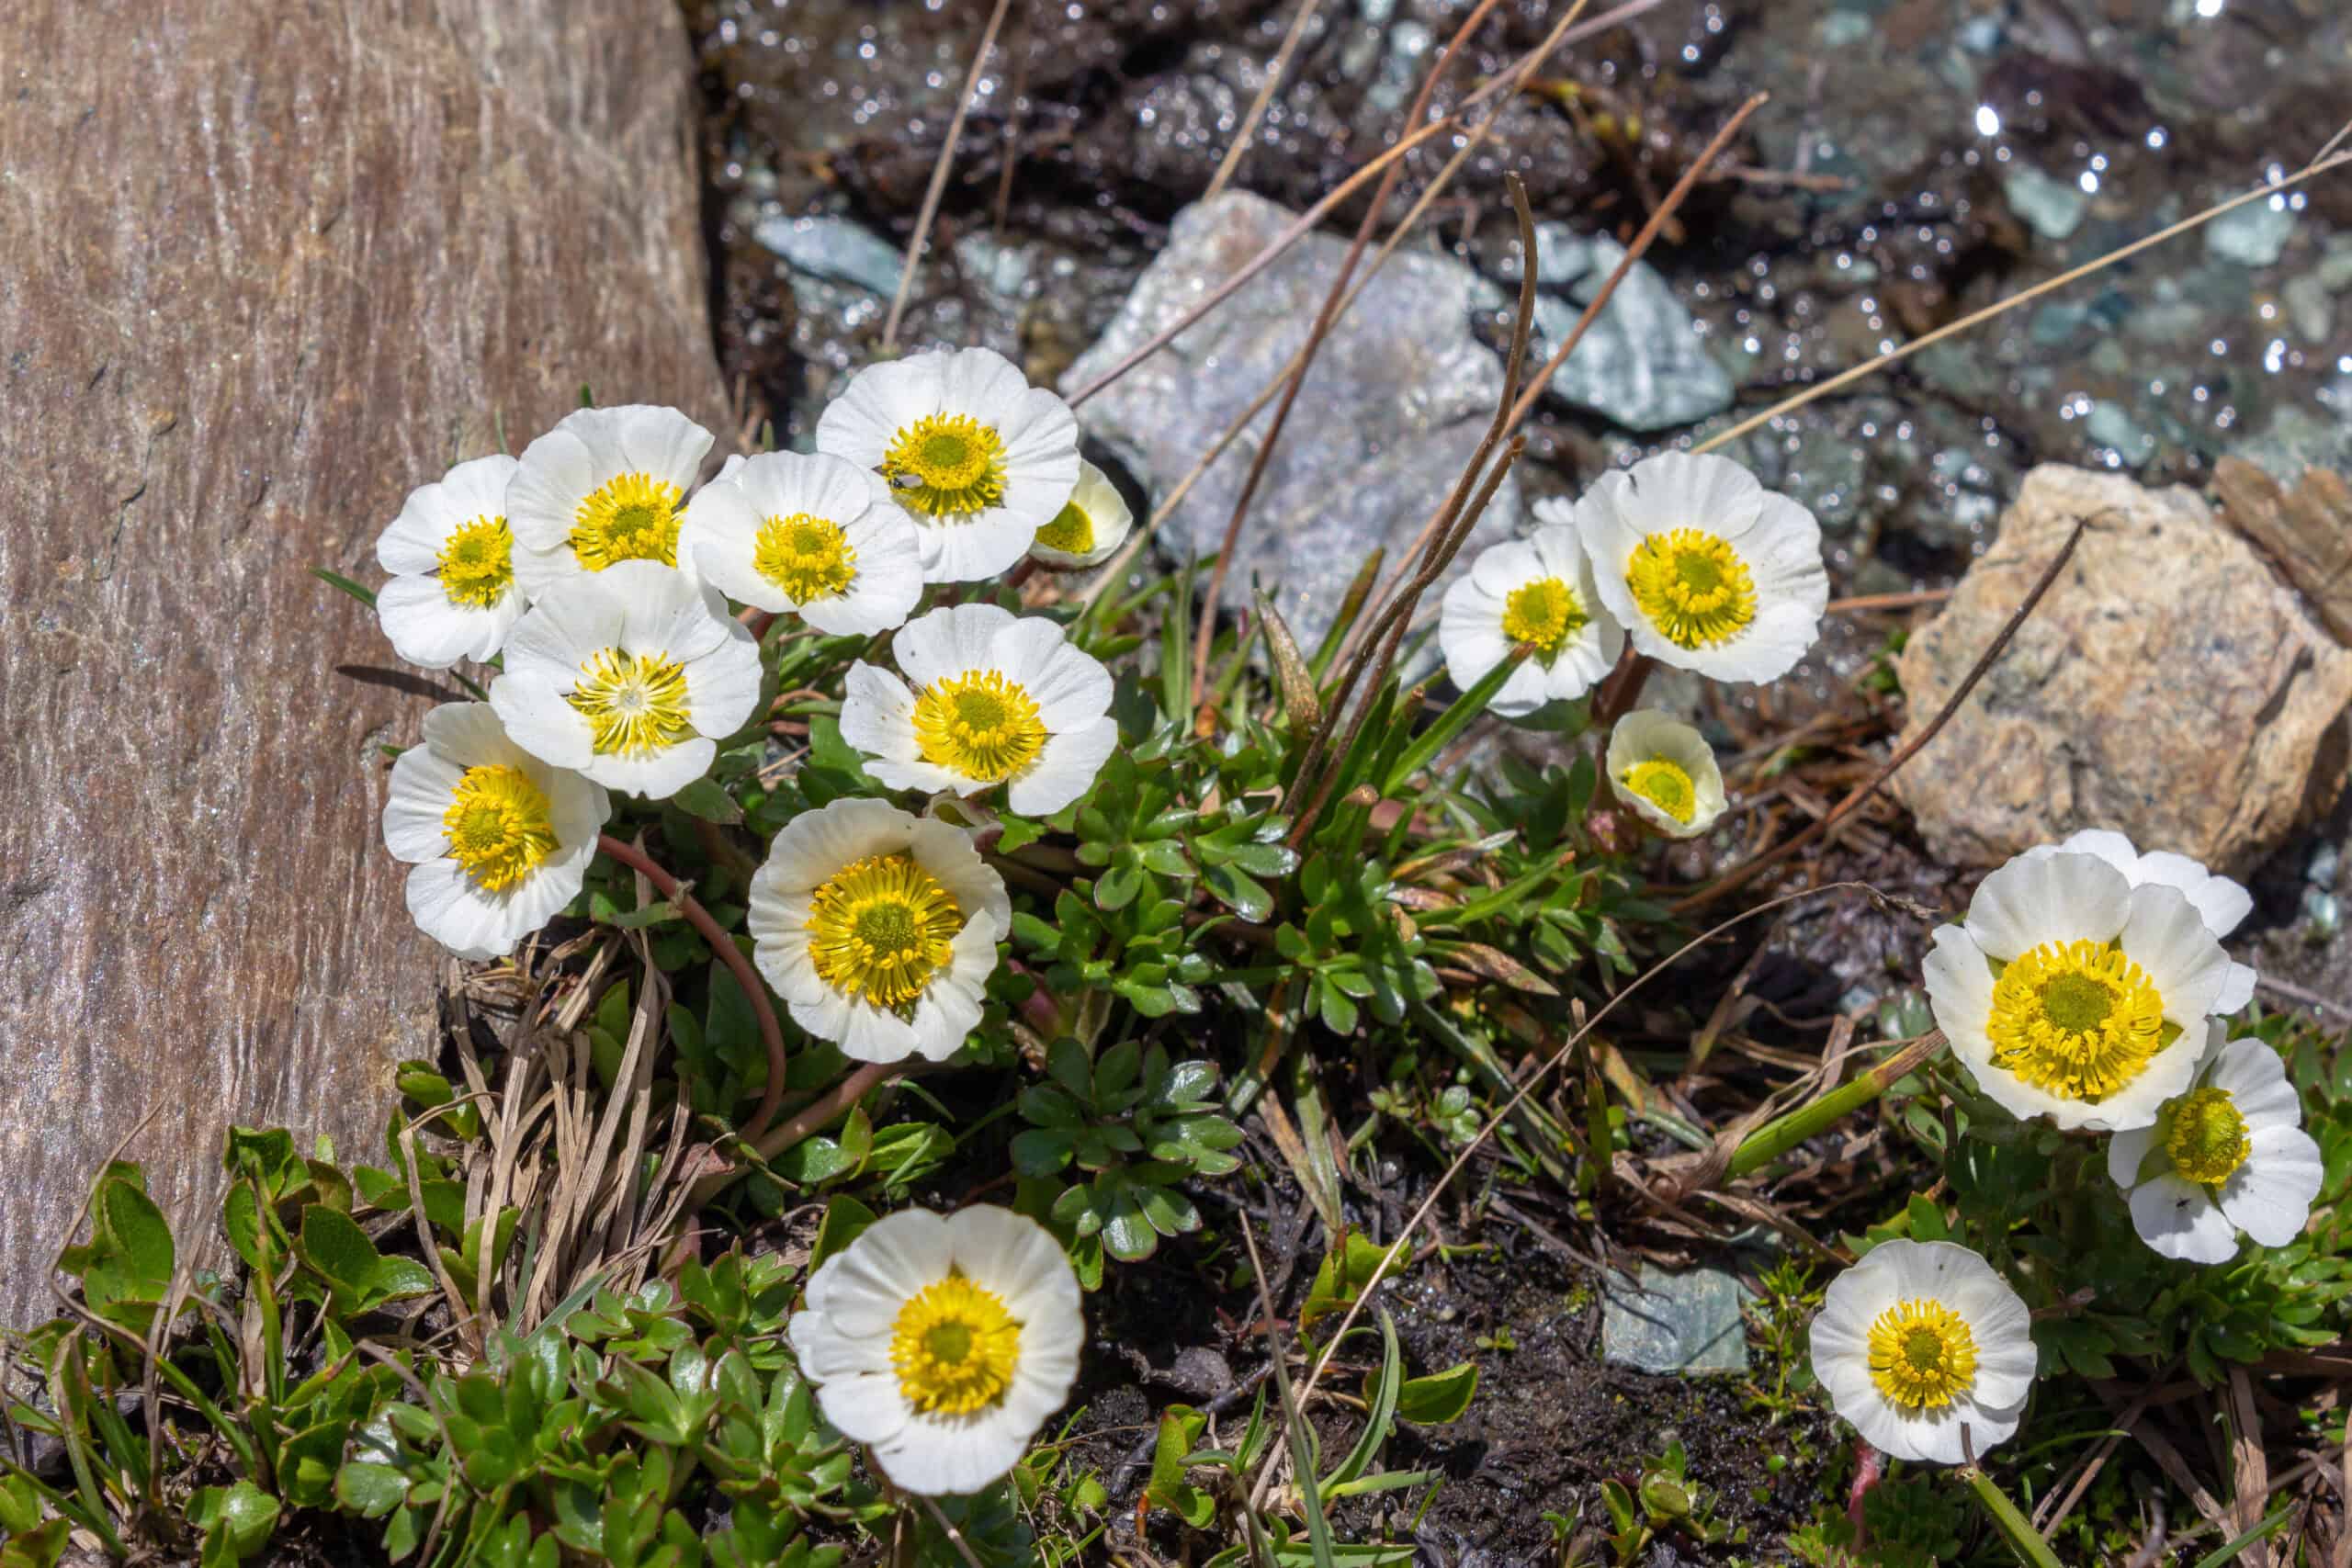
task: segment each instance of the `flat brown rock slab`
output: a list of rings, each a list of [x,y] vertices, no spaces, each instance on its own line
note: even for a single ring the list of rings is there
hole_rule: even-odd
[[[2147,490],[2122,477],[2049,464],[2030,472],[1991,548],[1969,569],[1942,614],[1911,637],[1896,665],[1909,711],[1905,742],[1932,718],[2053,558],[2078,520],[2089,520],[2072,561],[1951,724],[1894,779],[1894,790],[1916,816],[1930,851],[1949,863],[1986,866],[2086,826],[2120,829],[2143,850],[2173,850],[2239,876],[2334,798],[2344,778],[2346,701],[2352,701],[2352,653],[2338,644],[2247,543],[2188,489]]]
[[[690,135],[688,44],[667,0],[451,0],[428,7],[375,4],[93,6],[34,0],[12,10],[0,88],[0,1042],[8,1077],[0,1103],[0,1310],[12,1324],[51,1310],[40,1280],[101,1159],[148,1111],[156,1117],[130,1150],[188,1235],[209,1235],[221,1129],[232,1121],[331,1133],[345,1155],[377,1156],[395,1059],[430,1050],[437,951],[413,931],[379,833],[386,743],[406,742],[447,682],[400,670],[368,613],[306,575],[315,562],[374,582],[373,539],[410,490],[459,458],[522,445],[593,388],[603,400],[673,400],[715,427],[724,410],[707,330]]]

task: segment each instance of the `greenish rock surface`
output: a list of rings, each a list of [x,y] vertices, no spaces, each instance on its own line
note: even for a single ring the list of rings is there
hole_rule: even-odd
[[[1746,1373],[1748,1364],[1746,1325],[1741,1308],[1751,1294],[1735,1274],[1710,1267],[1672,1272],[1644,1263],[1634,1283],[1611,1274],[1603,1287],[1602,1349],[1605,1362],[1650,1373],[1696,1375]]]

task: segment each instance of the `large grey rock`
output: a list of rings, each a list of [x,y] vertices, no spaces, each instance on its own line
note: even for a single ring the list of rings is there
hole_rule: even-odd
[[[1468,268],[1448,258],[1399,252],[1335,327],[1319,352],[1246,520],[1227,590],[1227,604],[1246,604],[1249,579],[1261,578],[1298,638],[1309,648],[1329,624],[1347,584],[1374,548],[1386,547],[1392,566],[1454,486],[1490,423],[1503,389],[1499,359],[1471,335],[1471,311],[1481,284]],[[1086,432],[1110,447],[1159,499],[1171,489],[1301,347],[1347,247],[1340,237],[1311,234],[1225,304],[1078,411]],[[1291,212],[1252,195],[1231,191],[1179,213],[1165,251],[1148,267],[1111,325],[1062,378],[1065,391],[1084,385],[1175,320],[1257,254],[1294,220]],[[1272,409],[1271,404],[1193,489],[1159,534],[1161,547],[1176,560],[1216,552]],[[1464,552],[1508,535],[1518,509],[1516,479],[1507,479]]]
[[[2088,520],[2073,559],[1953,719],[1892,782],[1935,855],[1950,863],[1990,864],[2086,827],[2120,829],[2143,849],[2180,852],[2239,877],[2334,798],[2342,783],[2352,659],[2249,544],[2188,489],[2147,490],[2123,476],[2046,464],[2030,472],[1991,548],[1970,568],[1941,614],[1910,638],[1895,665],[1908,709],[1905,743],[1931,720],[2081,520]]]
[[[398,670],[370,615],[306,575],[315,562],[374,581],[373,540],[408,491],[457,459],[522,443],[572,405],[584,380],[605,400],[668,400],[715,423],[726,410],[708,344],[690,137],[691,69],[675,10],[662,0],[440,0],[432,6],[27,0],[9,8],[0,95],[0,786],[7,863],[0,877],[0,1314],[12,1323],[53,1310],[40,1282],[100,1161],[148,1111],[155,1119],[128,1149],[189,1238],[208,1237],[223,1125],[277,1122],[333,1134],[344,1154],[379,1154],[394,1060],[433,1050],[436,950],[413,932],[379,831],[387,743],[407,742],[447,683]]]

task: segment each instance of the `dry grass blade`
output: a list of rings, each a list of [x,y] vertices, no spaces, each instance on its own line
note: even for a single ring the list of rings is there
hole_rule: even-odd
[[[1702,453],[1714,450],[1775,420],[1946,339],[1976,327],[2033,299],[2102,271],[2120,261],[2187,232],[2253,201],[2265,199],[2352,161],[2352,152],[2323,156],[2295,174],[2233,197],[2043,282],[1952,321],[1899,347],[1820,382],[1696,445],[1691,450]],[[2341,130],[2329,147],[2345,138]]]
[[[1797,902],[1846,890],[1872,891],[1866,883],[1846,881],[1781,896],[1729,918],[1694,937],[1641,974],[1587,1017],[1573,1032],[1486,1122],[1449,1165],[1407,1220],[1349,1308],[1311,1371],[1299,1397],[1310,1397],[1350,1328],[1455,1179],[1519,1107],[1544,1085],[1602,1021],[1630,998],[1689,953],[1740,924]],[[1250,1492],[1251,1506],[1261,1506],[1273,1472],[1271,1455]]]
[[[1252,102],[1232,142],[1200,199],[1215,199],[1230,181],[1256,135],[1271,100],[1283,78],[1308,26],[1319,8],[1322,0],[1301,0],[1292,22],[1273,59],[1269,62],[1265,80]]]
[[[880,355],[886,357],[892,352],[914,277],[934,221],[972,97],[1009,7],[1010,0],[996,0],[960,92],[924,195],[880,342]]]
[[[1458,118],[1450,116],[1421,129],[1380,153],[1310,208],[1247,264],[1210,291],[1206,298],[1088,384],[1069,395],[1066,400],[1073,407],[1082,404],[1170,343],[1186,329],[1217,308],[1315,229],[1331,210],[1393,163],[1432,138],[1458,128]]]
[[[1674,902],[1668,908],[1674,915],[1699,908],[1747,883],[1758,874],[1827,832],[1873,795],[1896,772],[1930,743],[1958,711],[2059,577],[2091,519],[2079,521],[2036,583],[1928,725],[1832,809],[1784,842],[1748,860],[1712,884]]]

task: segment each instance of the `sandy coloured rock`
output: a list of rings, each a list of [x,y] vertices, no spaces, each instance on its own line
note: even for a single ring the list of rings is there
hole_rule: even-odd
[[[456,0],[420,8],[334,0],[302,6],[163,4],[128,8],[36,0],[10,8],[0,104],[0,231],[14,240],[0,284],[0,778],[8,859],[0,879],[0,1321],[26,1323],[54,1309],[40,1282],[101,1160],[151,1111],[154,1118],[128,1148],[186,1238],[209,1236],[222,1129],[231,1122],[332,1134],[342,1158],[379,1159],[394,1061],[431,1052],[437,951],[413,931],[378,829],[388,743],[407,743],[448,682],[400,668],[369,614],[308,576],[314,562],[378,582],[372,544],[408,491],[459,458],[519,446],[575,404],[583,381],[605,400],[672,400],[714,426],[726,412],[709,343],[689,127],[693,74],[676,10],[661,0]]]
[[[2332,800],[2343,783],[2352,660],[2247,543],[2188,489],[2147,490],[2126,477],[2047,464],[2029,473],[1990,549],[1969,569],[1942,614],[1911,637],[1896,665],[1909,710],[1905,741],[1933,717],[2055,555],[2077,520],[2089,519],[2073,560],[1950,725],[1894,778],[1894,791],[1915,814],[1930,851],[1949,863],[1986,865],[2086,826],[2117,829],[2144,848],[2177,851],[2239,876]]]

